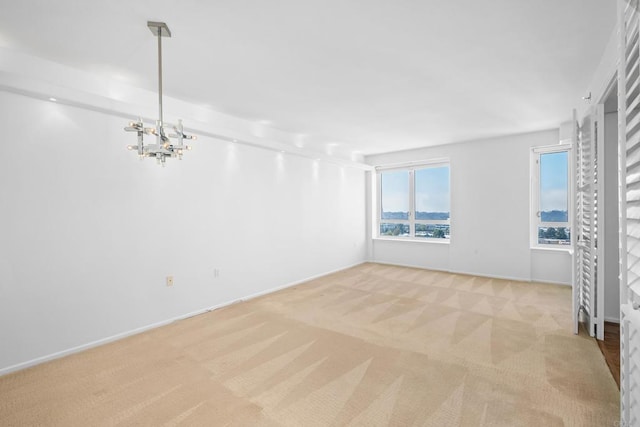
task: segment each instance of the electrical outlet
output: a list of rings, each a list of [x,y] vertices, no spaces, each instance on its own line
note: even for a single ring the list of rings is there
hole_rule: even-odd
[[[219,278],[219,276],[220,272],[219,269],[214,269],[214,278]]]
[[[169,287],[173,286],[174,282],[174,280],[173,276],[167,276],[166,279],[166,286]]]

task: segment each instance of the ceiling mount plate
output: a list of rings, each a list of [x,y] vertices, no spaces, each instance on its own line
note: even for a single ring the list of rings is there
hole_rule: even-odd
[[[147,21],[147,25],[151,32],[156,36],[160,35],[162,37],[171,37],[171,33],[166,23],[162,22]]]

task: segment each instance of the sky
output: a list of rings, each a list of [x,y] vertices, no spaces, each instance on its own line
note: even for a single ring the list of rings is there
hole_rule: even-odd
[[[568,153],[567,151],[552,153],[544,153],[540,155],[540,211],[549,211],[553,210],[568,211]]]
[[[435,167],[418,170],[415,172],[416,211],[421,212],[450,212],[449,167]]]
[[[445,167],[434,167],[416,170],[415,175],[415,188],[416,194],[415,198],[416,210],[420,212],[449,212],[450,208],[449,173],[449,169],[446,165]],[[384,212],[408,212],[409,208],[409,175],[408,171],[392,171],[382,173],[382,207]]]
[[[394,171],[392,172],[383,172],[381,177],[382,197],[382,212],[409,212],[409,171]]]

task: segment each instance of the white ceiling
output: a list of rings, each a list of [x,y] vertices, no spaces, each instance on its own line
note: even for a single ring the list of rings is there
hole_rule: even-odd
[[[146,20],[166,21],[174,36],[163,40],[165,94],[246,119],[260,121],[276,128],[317,138],[369,154],[552,128],[567,120],[590,81],[615,24],[616,2],[612,0],[271,0],[100,0],[0,0],[0,46],[8,47],[148,89],[156,90],[156,41],[146,26]]]

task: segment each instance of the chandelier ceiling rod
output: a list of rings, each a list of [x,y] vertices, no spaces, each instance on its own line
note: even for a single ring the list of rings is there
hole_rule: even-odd
[[[171,37],[170,31],[165,23],[148,22],[147,24],[151,31],[157,35],[158,55],[158,80],[159,114],[160,125],[162,126],[163,122],[163,99],[162,68],[162,43],[163,27],[166,28],[167,37]]]

